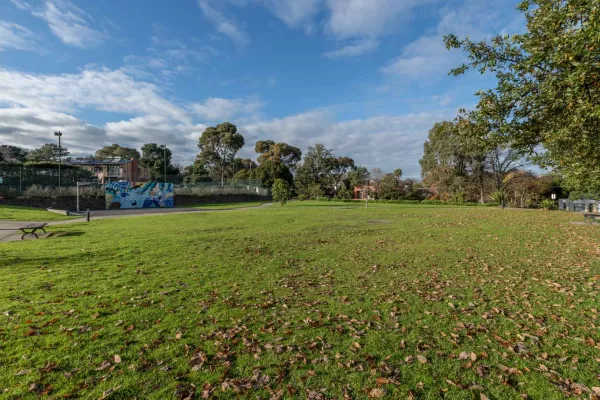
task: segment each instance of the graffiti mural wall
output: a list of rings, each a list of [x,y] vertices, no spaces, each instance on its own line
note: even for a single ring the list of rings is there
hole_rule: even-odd
[[[105,189],[106,201],[106,208],[111,209],[122,208],[120,209],[143,208],[167,208],[174,207],[174,192],[172,183],[144,182],[145,183],[125,182],[112,182],[107,184]]]

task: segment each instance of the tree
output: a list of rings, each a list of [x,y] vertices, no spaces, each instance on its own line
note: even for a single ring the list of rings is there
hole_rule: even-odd
[[[469,156],[457,132],[456,126],[453,122],[445,121],[440,123],[436,123],[429,133],[428,139],[424,144],[424,151],[423,156],[419,161],[421,168],[421,172],[425,182],[436,195],[438,197],[444,199],[464,196],[468,179],[467,166]]]
[[[274,201],[280,202],[282,206],[285,205],[291,196],[291,189],[289,184],[287,181],[280,179],[276,179],[272,186],[272,196]]]
[[[393,171],[393,175],[399,182],[402,177],[403,173],[403,172],[401,168],[398,168]]]
[[[399,182],[394,174],[387,174],[380,180],[377,194],[379,199],[388,200],[399,200],[402,196],[403,190],[399,186]]]
[[[204,131],[199,139],[198,145],[200,152],[197,157],[199,161],[210,170],[214,177],[220,177],[222,186],[224,185],[224,181],[227,174],[234,176],[230,169],[236,154],[243,147],[245,143],[243,136],[237,132],[237,127],[229,122],[225,122],[214,127],[209,127]]]
[[[129,159],[134,159],[139,160],[141,157],[139,152],[134,148],[123,147],[118,144],[113,144],[109,146],[106,146],[99,150],[95,152],[95,157],[99,159],[103,159],[107,158],[118,157]]]
[[[28,151],[22,148],[17,146],[7,145],[0,145],[0,153],[4,161],[8,163],[21,163],[25,162],[27,157]]]
[[[302,164],[297,167],[295,175],[295,183],[297,191],[300,195],[306,196],[315,197],[318,192],[321,195],[329,193],[332,194],[336,191],[334,187],[338,180],[339,169],[347,166],[350,159],[342,160],[335,157],[332,151],[321,144],[317,144],[313,147],[309,147]]]
[[[26,157],[28,161],[37,162],[58,162],[59,158],[64,158],[70,154],[67,148],[62,146],[61,145],[60,150],[58,144],[51,143],[49,144],[45,144],[39,148],[33,150],[28,153]]]
[[[302,153],[300,149],[285,143],[276,143],[271,140],[267,140],[265,141],[258,141],[255,146],[255,152],[259,154],[258,161],[260,165],[266,160],[279,161],[285,165],[291,170],[301,161]]]
[[[210,180],[210,174],[203,164],[197,160],[192,164],[194,165],[184,167],[182,171],[183,179],[184,183],[189,184],[193,184],[198,182]]]
[[[266,187],[270,187],[274,184],[277,179],[281,179],[287,181],[291,185],[294,181],[294,177],[289,168],[285,164],[278,160],[273,160],[265,159],[261,164],[255,171],[255,176],[262,181],[262,182]]]
[[[360,186],[369,181],[369,174],[368,170],[364,167],[357,167],[348,172],[347,176],[349,184],[352,189],[355,187]]]
[[[517,8],[526,15],[527,31],[523,34],[499,36],[487,41],[475,42],[469,39],[460,39],[453,35],[445,36],[446,48],[458,48],[468,53],[469,62],[451,71],[455,75],[460,75],[471,69],[494,73],[499,81],[494,89],[478,92],[479,100],[476,112],[478,117],[490,122],[493,126],[487,138],[494,144],[526,151],[536,155],[536,160],[542,167],[550,167],[564,176],[567,184],[573,188],[600,187],[600,159],[597,155],[600,139],[598,134],[600,125],[600,72],[598,61],[600,54],[600,23],[597,0],[560,1],[556,0],[525,0]],[[537,152],[541,145],[545,151]]]
[[[167,175],[175,175],[179,173],[179,170],[172,165],[172,153],[170,149],[164,145],[158,145],[155,143],[149,143],[142,146],[142,155],[140,159],[141,164],[150,169],[151,173],[151,180],[166,180],[165,171],[165,163],[166,165],[166,171]]]

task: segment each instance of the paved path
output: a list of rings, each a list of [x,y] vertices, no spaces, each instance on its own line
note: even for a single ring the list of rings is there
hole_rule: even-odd
[[[152,216],[170,214],[202,213],[213,212],[229,212],[268,207],[273,205],[273,203],[267,203],[256,206],[250,206],[234,208],[213,208],[209,209],[197,208],[176,208],[138,209],[116,210],[100,210],[90,211],[90,217],[92,221],[94,220],[135,217]],[[12,221],[0,220],[0,229],[14,229],[16,231],[6,230],[0,230],[0,242],[8,242],[21,240],[22,232],[16,230],[22,226],[32,223],[35,223],[39,221]],[[69,224],[85,222],[85,218],[74,218],[76,219],[46,222],[48,226],[64,225]],[[48,236],[41,232],[38,237],[43,238]],[[28,235],[25,240],[30,239],[35,240],[35,237]]]

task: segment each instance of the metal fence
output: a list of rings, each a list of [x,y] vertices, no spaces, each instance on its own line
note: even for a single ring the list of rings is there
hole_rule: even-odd
[[[80,194],[91,197],[97,197],[103,195],[104,185],[99,184],[96,176],[91,172],[81,168],[69,165],[62,165],[60,172],[60,186],[59,182],[59,170],[56,164],[44,165],[26,165],[4,164],[0,163],[0,197],[9,198],[22,196],[31,197],[64,197],[76,195],[76,187],[78,182],[87,182],[91,184],[80,188]],[[260,180],[237,180],[231,179],[223,182],[207,179],[203,182],[185,183],[182,175],[170,175],[163,179],[157,179],[158,182],[174,183],[175,195],[195,195],[204,196],[228,194],[255,194],[263,196],[269,195],[269,189],[264,187]]]
[[[600,201],[594,200],[579,200],[559,199],[559,210],[565,211],[582,212],[596,212],[600,209],[599,204],[600,206]]]

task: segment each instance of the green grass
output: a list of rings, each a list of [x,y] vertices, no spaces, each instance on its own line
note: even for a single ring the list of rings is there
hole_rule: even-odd
[[[25,221],[32,221],[36,222],[47,221],[55,221],[72,219],[76,217],[67,216],[47,211],[43,209],[26,207],[16,206],[0,205],[0,220]]]
[[[265,203],[261,202],[243,202],[241,203],[222,203],[202,204],[190,206],[184,206],[184,208],[192,208],[213,209],[232,209],[248,207],[257,207]]]
[[[183,398],[192,391],[225,400],[236,396],[251,398],[365,398],[478,399],[482,393],[490,399],[563,399],[566,393],[591,398],[587,390],[599,385],[600,231],[596,226],[570,225],[581,216],[567,213],[463,207],[431,207],[372,204],[369,209],[345,204],[294,202],[289,205],[222,213],[205,213],[95,221],[52,228],[59,236],[43,240],[0,244],[0,392],[8,398],[33,398],[44,391],[52,397],[99,398],[113,390],[111,399],[150,398]]]

